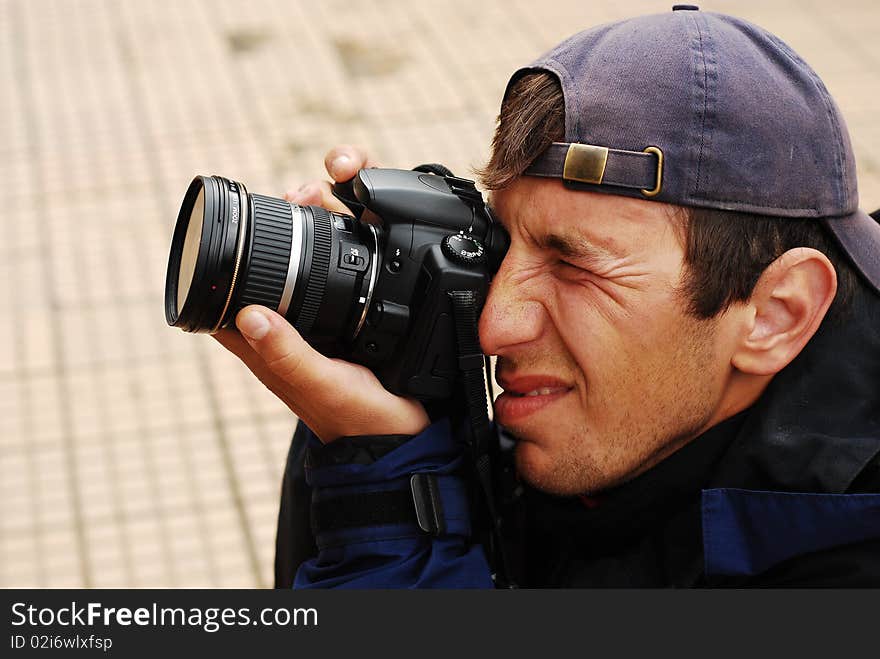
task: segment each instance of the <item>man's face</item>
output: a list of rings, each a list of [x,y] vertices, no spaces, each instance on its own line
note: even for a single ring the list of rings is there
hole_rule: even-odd
[[[519,472],[535,487],[558,494],[585,493],[611,487],[637,475],[728,415],[722,399],[730,373],[729,360],[717,346],[719,320],[703,321],[687,315],[685,298],[679,291],[684,250],[677,233],[673,206],[610,195],[567,190],[560,182],[523,177],[491,197],[495,213],[511,235],[511,246],[492,285],[479,325],[483,350],[498,357],[497,380],[505,391],[495,403],[495,418],[519,440],[516,455]]]

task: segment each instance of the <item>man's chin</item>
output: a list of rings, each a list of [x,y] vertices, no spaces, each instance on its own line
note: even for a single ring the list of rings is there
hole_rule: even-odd
[[[518,475],[535,489],[557,496],[572,496],[584,493],[591,489],[589,480],[584,473],[578,473],[564,467],[539,445],[528,440],[522,440],[517,443],[515,451],[515,459]]]

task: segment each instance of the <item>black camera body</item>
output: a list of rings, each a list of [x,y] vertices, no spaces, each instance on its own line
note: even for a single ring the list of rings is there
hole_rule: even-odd
[[[354,215],[339,214],[316,206],[300,206],[275,198],[248,193],[243,184],[217,176],[195,176],[184,198],[173,236],[166,281],[165,307],[167,324],[189,331],[212,332],[234,325],[236,312],[249,304],[261,304],[280,313],[321,353],[368,366],[390,392],[429,401],[450,398],[459,372],[459,352],[452,292],[471,292],[474,307],[480,306],[510,242],[506,232],[493,218],[474,182],[441,173],[377,168],[360,170],[352,181],[335,186],[333,193],[349,207]],[[474,323],[479,311],[477,307],[471,315]]]
[[[379,273],[364,326],[354,341],[342,354],[347,360],[369,366],[389,391],[424,399],[450,398],[458,370],[455,320],[450,291],[473,291],[480,302],[485,300],[489,283],[507,249],[508,239],[501,226],[494,222],[473,182],[455,177],[400,170],[360,170],[351,186],[356,200],[364,209],[360,220],[381,219],[381,228],[377,257]],[[358,212],[358,206],[352,203],[352,211]]]

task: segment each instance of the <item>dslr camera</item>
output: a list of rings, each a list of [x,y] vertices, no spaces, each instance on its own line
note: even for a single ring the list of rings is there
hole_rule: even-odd
[[[450,292],[471,291],[475,306],[482,306],[490,282],[510,244],[506,232],[493,218],[474,182],[453,176],[437,165],[414,170],[364,168],[349,182],[335,186],[334,193],[353,213],[343,214],[248,192],[244,184],[218,176],[195,176],[185,194],[173,234],[166,279],[165,313],[168,324],[190,332],[215,332],[234,323],[235,316],[242,307],[257,303],[279,312],[319,353],[368,366],[389,391],[427,401],[452,397],[459,367],[455,312]]]

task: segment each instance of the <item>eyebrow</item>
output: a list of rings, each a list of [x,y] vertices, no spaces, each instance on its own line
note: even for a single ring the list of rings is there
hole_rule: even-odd
[[[621,256],[610,249],[591,242],[580,236],[550,233],[536,239],[541,248],[555,251],[565,257],[589,262],[606,261],[618,258]]]
[[[621,258],[622,255],[610,248],[598,245],[577,234],[571,235],[555,233],[550,233],[536,238],[539,248],[555,251],[565,257],[589,262],[604,261]],[[503,226],[505,225],[500,215],[491,204],[487,204],[494,220]]]

